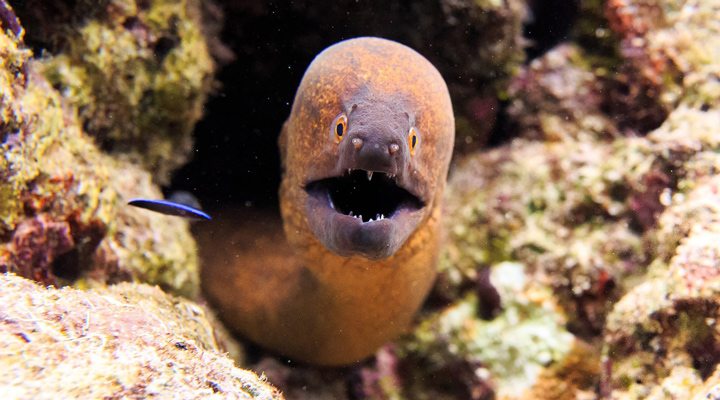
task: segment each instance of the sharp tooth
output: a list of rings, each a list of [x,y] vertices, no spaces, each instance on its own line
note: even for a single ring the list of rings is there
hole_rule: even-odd
[[[359,215],[358,217],[362,222],[362,215]]]
[[[373,172],[371,171],[367,171],[368,182],[369,181],[371,181],[373,174]]]
[[[353,216],[353,212],[351,210],[348,215],[351,216]]]
[[[351,169],[349,168],[348,167],[347,172],[348,175],[351,174]]]
[[[384,214],[380,214],[380,218],[381,220],[385,218]]]
[[[378,220],[380,219],[380,214],[376,214],[376,215],[375,219]]]

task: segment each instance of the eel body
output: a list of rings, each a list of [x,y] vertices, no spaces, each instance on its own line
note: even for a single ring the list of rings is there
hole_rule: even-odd
[[[203,288],[229,325],[254,342],[293,359],[320,365],[342,365],[360,360],[405,331],[433,283],[440,242],[441,203],[454,141],[454,119],[448,90],[440,74],[424,57],[404,45],[378,38],[357,38],[338,43],[321,52],[306,70],[280,138],[283,173],[280,196],[283,230],[267,225],[257,229],[249,220],[238,223],[253,226],[253,231],[215,230],[206,241],[218,242],[219,235],[234,243],[226,249],[204,252]]]

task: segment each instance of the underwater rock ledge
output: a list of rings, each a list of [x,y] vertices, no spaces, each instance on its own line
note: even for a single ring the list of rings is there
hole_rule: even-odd
[[[194,298],[199,292],[198,262],[195,243],[186,221],[127,207],[126,202],[133,197],[162,198],[157,182],[162,182],[170,171],[184,161],[190,149],[191,132],[210,89],[214,67],[201,32],[198,4],[191,2],[159,2],[111,1],[45,4],[23,3],[18,12],[37,25],[29,25],[27,35],[38,48],[46,48],[40,57],[27,47],[24,30],[0,32],[0,90],[4,95],[0,107],[0,149],[4,154],[0,166],[0,271],[10,271],[45,284],[87,286],[128,281],[154,283],[171,292]],[[178,37],[162,56],[157,52],[158,41],[173,31]],[[87,20],[60,17],[82,10]],[[54,23],[43,24],[42,18],[50,18]],[[102,43],[94,43],[91,39],[104,38]]]
[[[150,171],[156,183],[167,184],[174,170],[186,163],[193,147],[192,130],[203,114],[203,107],[214,85],[215,64],[209,50],[211,39],[205,35],[211,21],[203,18],[202,2],[195,0],[163,1],[110,0],[96,1],[31,1],[17,2],[16,10],[21,22],[27,25],[25,43],[40,55],[36,66],[69,105],[75,108],[84,132],[93,137],[102,150]]]
[[[284,398],[277,390],[252,372],[240,369],[220,350],[205,310],[193,302],[165,294],[157,288],[141,284],[123,283],[107,288],[83,291],[67,288],[60,289],[46,288],[12,274],[0,274],[0,364],[4,372],[0,378],[0,390],[5,398],[143,398],[150,397],[173,398],[180,395],[186,399],[220,398],[278,400]]]

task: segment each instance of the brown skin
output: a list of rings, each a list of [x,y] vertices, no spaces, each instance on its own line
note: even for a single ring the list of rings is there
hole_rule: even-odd
[[[362,38],[341,42],[323,51],[306,71],[280,139],[284,171],[280,195],[285,237],[277,227],[265,226],[248,235],[230,227],[205,236],[210,242],[225,237],[233,243],[231,251],[220,251],[217,245],[205,252],[204,286],[209,299],[214,302],[229,325],[259,344],[291,358],[320,365],[343,365],[363,359],[405,330],[432,285],[439,248],[441,202],[454,140],[454,121],[450,99],[443,79],[428,61],[408,47],[384,39]],[[365,222],[346,214],[353,210],[376,214],[376,208],[387,213],[384,220]],[[328,194],[333,191],[358,190],[343,198]],[[348,121],[338,136],[337,120],[344,115]],[[373,170],[373,181],[356,180]],[[417,135],[414,149],[409,138],[412,127]],[[347,169],[357,170],[352,182]],[[343,179],[350,184],[333,189]]]

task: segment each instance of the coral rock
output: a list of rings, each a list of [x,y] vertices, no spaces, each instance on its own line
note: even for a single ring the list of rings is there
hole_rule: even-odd
[[[192,148],[192,129],[202,115],[207,96],[213,87],[214,64],[204,34],[200,2],[195,0],[161,1],[110,0],[99,2],[54,2],[34,1],[22,2],[17,11],[22,21],[28,25],[27,42],[51,55],[40,60],[38,68],[65,99],[78,110],[79,120],[86,133],[93,136],[103,150],[126,159],[152,172],[155,182],[167,183],[173,170],[185,163]]]
[[[675,205],[668,208],[660,219],[661,229],[686,232],[686,236],[681,239],[667,265],[661,257],[648,275],[648,280],[637,286],[618,302],[609,316],[605,334],[607,362],[610,368],[605,378],[608,382],[614,398],[690,398],[691,393],[701,393],[703,385],[717,384],[717,377],[713,374],[720,359],[720,331],[716,322],[720,317],[720,251],[717,244],[720,240],[720,177],[707,178],[689,193],[675,195]]]
[[[0,278],[0,343],[0,364],[4,372],[0,378],[0,389],[6,398],[112,398],[131,397],[188,398],[283,399],[278,391],[252,372],[239,369],[219,349],[211,326],[202,308],[192,302],[167,295],[151,286],[123,283],[107,289],[83,291],[68,288],[60,289],[44,288],[28,280],[9,274],[2,274]]]
[[[0,91],[4,95],[0,107],[0,150],[4,154],[0,161],[0,271],[11,271],[46,284],[92,284],[134,280],[157,284],[173,292],[193,297],[198,291],[197,256],[187,222],[128,207],[125,202],[133,197],[159,198],[163,195],[151,180],[150,174],[135,165],[104,153],[97,147],[93,138],[85,134],[76,112],[38,71],[45,69],[23,45],[22,38],[0,32]]]

